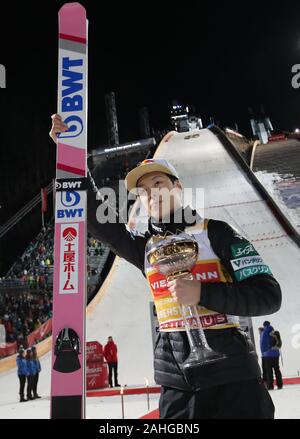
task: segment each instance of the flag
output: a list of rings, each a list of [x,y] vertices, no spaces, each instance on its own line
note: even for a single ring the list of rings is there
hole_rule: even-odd
[[[41,188],[41,199],[42,203],[41,208],[42,213],[45,213],[47,210],[47,188]]]

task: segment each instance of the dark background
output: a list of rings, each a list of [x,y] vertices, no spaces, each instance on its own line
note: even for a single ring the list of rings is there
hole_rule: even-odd
[[[149,110],[151,127],[158,129],[168,128],[171,100],[177,99],[201,116],[205,127],[211,115],[223,126],[237,123],[240,131],[247,136],[251,136],[249,120],[248,106],[258,112],[262,103],[276,131],[293,130],[300,125],[300,91],[292,88],[292,66],[300,62],[300,3],[287,1],[278,5],[273,2],[206,2],[202,1],[176,2],[105,2],[95,1],[80,1],[86,7],[89,20],[89,149],[95,148],[106,143],[104,94],[113,90],[116,94],[120,143],[140,138],[138,126],[138,109],[145,105]],[[51,0],[41,2],[33,1],[0,3],[0,64],[6,65],[7,89],[0,89],[0,168],[1,175],[0,202],[0,224],[5,221],[50,182],[55,170],[55,144],[49,139],[50,115],[56,111],[57,53],[57,12],[64,2]],[[18,247],[12,232],[9,245]],[[3,263],[3,240],[0,240],[1,256]],[[25,236],[24,241],[32,239]]]

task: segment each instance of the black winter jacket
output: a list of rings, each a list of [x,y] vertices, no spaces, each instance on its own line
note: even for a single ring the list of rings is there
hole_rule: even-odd
[[[181,365],[190,353],[189,345],[185,331],[161,332],[157,336],[155,347],[154,358],[155,379],[158,384],[187,391],[192,391],[233,382],[261,377],[260,369],[253,344],[245,332],[237,328],[227,328],[229,329],[209,330],[205,331],[208,343],[213,349],[226,354],[226,358],[216,363],[190,370],[183,375]],[[281,305],[281,289],[275,278],[270,274],[257,274],[238,282],[234,281],[230,283],[218,282],[202,283],[200,305],[208,309],[225,314],[241,316],[262,316],[277,312]],[[96,210],[102,202],[96,199],[97,188],[93,179],[89,173],[88,206],[88,230],[95,238],[109,246],[114,253],[132,263],[144,273],[144,253],[146,242],[152,234],[164,233],[168,230],[174,234],[179,229],[184,230],[186,223],[178,224],[171,221],[167,224],[153,224],[149,221],[149,231],[143,236],[133,236],[122,222],[100,224],[96,217]],[[210,219],[207,226],[208,236],[213,250],[234,280],[234,273],[230,262],[233,258],[231,248],[232,244],[250,243],[226,222]],[[108,210],[112,208],[105,201]]]

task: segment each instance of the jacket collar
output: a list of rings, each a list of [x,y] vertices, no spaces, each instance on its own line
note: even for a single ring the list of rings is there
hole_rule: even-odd
[[[187,226],[191,226],[195,224],[200,217],[198,213],[193,209],[189,206],[181,207],[174,212],[170,213],[170,218],[166,221],[157,222],[152,218],[149,219],[148,226],[149,233],[154,235],[159,234],[165,235],[167,233],[177,234],[183,232]]]

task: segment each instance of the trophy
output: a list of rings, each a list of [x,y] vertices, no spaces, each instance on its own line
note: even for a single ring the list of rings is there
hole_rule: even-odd
[[[148,241],[146,247],[146,257],[151,266],[162,274],[166,276],[167,280],[172,280],[178,277],[192,277],[190,271],[196,263],[198,255],[198,245],[197,241],[187,234],[178,235],[154,235]],[[179,305],[188,339],[190,347],[190,353],[188,357],[181,366],[184,370],[190,368],[204,365],[224,359],[225,355],[211,349],[208,344],[206,338],[199,314],[197,305],[189,306]],[[196,319],[197,327],[193,327],[189,322]]]

